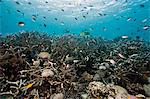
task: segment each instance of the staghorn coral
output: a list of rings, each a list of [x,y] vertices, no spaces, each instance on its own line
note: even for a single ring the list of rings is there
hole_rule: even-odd
[[[76,35],[55,36],[51,36],[33,31],[31,32],[25,31],[16,34],[5,37],[1,37],[0,42],[0,92],[2,96],[6,96],[11,95],[15,98],[25,97],[28,98],[50,98],[52,94],[61,93],[64,95],[64,99],[68,99],[72,98],[74,99],[81,98],[81,93],[85,92],[89,82],[94,80],[105,83],[104,86],[105,91],[101,90],[100,91],[101,87],[96,89],[100,85],[95,85],[95,89],[97,93],[95,96],[105,97],[109,97],[113,98],[116,96],[117,92],[114,86],[118,85],[123,87],[127,89],[130,94],[140,94],[147,95],[143,89],[143,85],[148,83],[147,79],[150,75],[149,71],[150,71],[149,65],[150,63],[150,43],[139,40],[132,39],[132,38],[124,40],[124,39],[105,40],[101,38],[97,37],[91,37],[83,38]],[[41,51],[47,54],[43,57],[40,56]],[[45,69],[47,71],[45,76],[41,76]],[[109,83],[114,83],[115,85],[108,87]],[[96,93],[90,93],[91,95]],[[102,96],[99,95],[102,94]]]

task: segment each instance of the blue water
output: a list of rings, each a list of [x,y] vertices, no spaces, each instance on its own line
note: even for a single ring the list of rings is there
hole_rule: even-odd
[[[88,31],[92,35],[96,36],[100,36],[104,38],[111,39],[120,36],[125,35],[133,37],[138,36],[146,40],[150,40],[150,0],[0,0],[0,12],[1,10],[0,17],[0,33],[3,35],[16,33],[20,31],[35,31],[44,32],[55,35],[72,34],[80,34],[80,32],[84,31]],[[18,26],[18,22],[20,22],[20,21],[25,23],[25,26],[22,27]],[[36,15],[36,21],[32,21],[32,15]],[[149,29],[144,29],[142,28],[146,27]],[[45,23],[46,27],[43,27]],[[19,10],[19,12],[16,11]],[[42,18],[45,17],[47,18]]]

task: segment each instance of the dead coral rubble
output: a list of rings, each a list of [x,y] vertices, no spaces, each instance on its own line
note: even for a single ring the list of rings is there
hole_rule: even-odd
[[[98,98],[106,97],[112,99],[121,99],[117,92],[118,88],[124,90],[125,94],[125,99],[130,94],[140,96],[137,94],[141,94],[145,96],[149,96],[149,92],[148,88],[149,84],[148,80],[150,76],[150,43],[143,41],[139,39],[123,39],[120,37],[113,40],[105,40],[99,37],[86,37],[86,38],[75,35],[55,36],[50,36],[46,34],[33,31],[34,32],[21,32],[14,35],[9,35],[5,37],[0,37],[0,97],[29,98],[39,98],[56,99],[56,97],[60,99],[79,99],[85,97]]]

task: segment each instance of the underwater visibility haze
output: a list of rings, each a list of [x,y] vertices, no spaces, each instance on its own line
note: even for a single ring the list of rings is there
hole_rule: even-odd
[[[150,99],[150,0],[0,0],[0,99]]]

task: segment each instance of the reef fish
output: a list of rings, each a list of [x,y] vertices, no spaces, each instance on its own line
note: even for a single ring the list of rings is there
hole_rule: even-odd
[[[144,26],[143,28],[144,30],[148,30],[149,28],[149,26]]]
[[[84,37],[90,34],[89,32],[80,32],[80,36]]]
[[[26,24],[24,22],[18,22],[18,26],[22,27]]]
[[[122,36],[123,39],[127,39],[128,37],[129,36],[124,36],[126,35]]]

